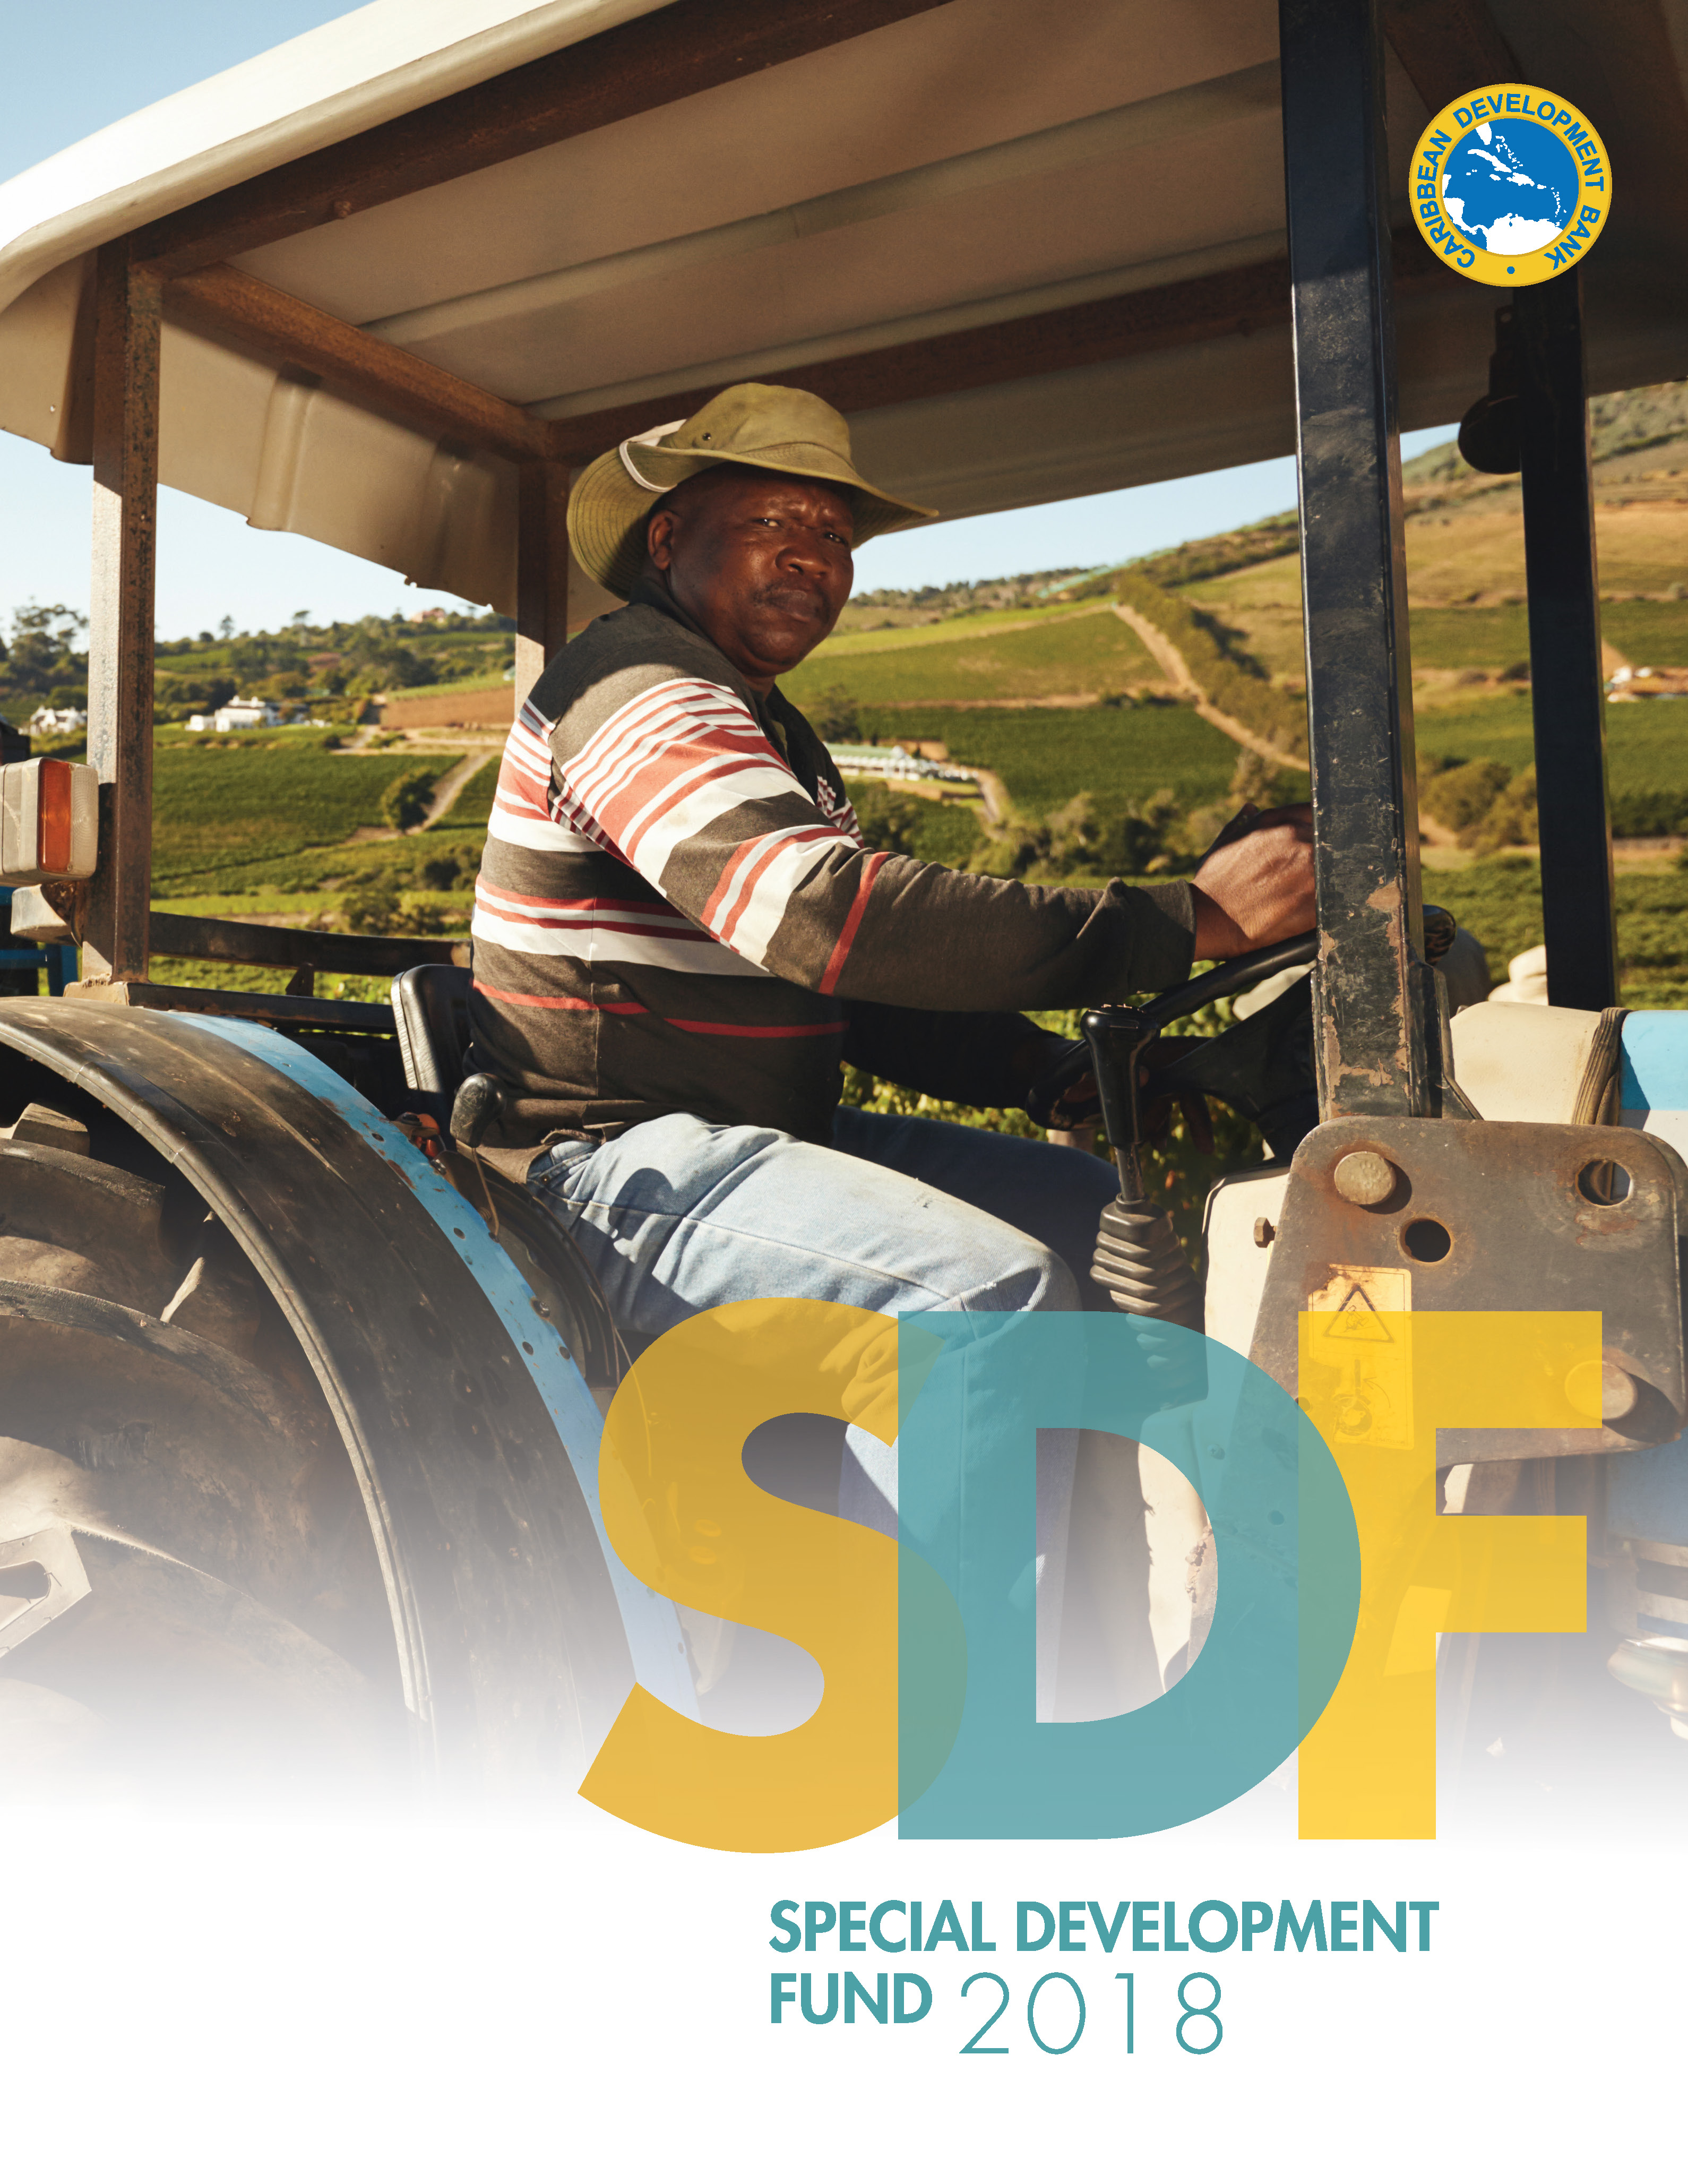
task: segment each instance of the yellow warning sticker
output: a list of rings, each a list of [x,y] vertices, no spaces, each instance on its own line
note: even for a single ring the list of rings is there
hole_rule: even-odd
[[[1328,1279],[1307,1298],[1309,1339],[1305,1362],[1316,1373],[1340,1438],[1366,1441],[1379,1446],[1405,1448],[1412,1445],[1412,1383],[1410,1351],[1411,1273],[1407,1268],[1337,1264],[1329,1268]]]

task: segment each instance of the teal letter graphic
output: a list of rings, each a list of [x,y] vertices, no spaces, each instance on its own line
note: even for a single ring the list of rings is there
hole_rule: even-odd
[[[900,1322],[900,1531],[905,1572],[900,1602],[900,1834],[916,1838],[1084,1838],[1132,1836],[1173,1827],[1218,1808],[1259,1782],[1295,1748],[1334,1690],[1352,1639],[1359,1594],[1359,1547],[1347,1494],[1329,1449],[1290,1397],[1262,1372],[1223,1346],[1180,1329],[1097,1312],[911,1314]],[[1139,1710],[1097,1722],[1036,1721],[1036,1434],[1040,1428],[1106,1432],[1145,1443],[1177,1464],[1202,1496],[1216,1534],[1219,1578],[1214,1623],[1194,1668],[1167,1693]],[[939,1738],[953,1726],[953,1641],[923,1627],[946,1588],[960,1610],[967,1645],[966,1694],[959,1730],[946,1757]],[[1169,1386],[1194,1387],[1205,1368],[1206,1397],[1178,1411],[1162,1411]]]

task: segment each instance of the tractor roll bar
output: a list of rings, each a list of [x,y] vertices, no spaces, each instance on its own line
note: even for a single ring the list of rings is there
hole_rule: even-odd
[[[1423,944],[1397,419],[1382,39],[1376,0],[1279,0],[1286,192],[1295,354],[1298,472],[1318,911],[1323,949],[1314,975],[1321,1117],[1368,1113],[1426,1116],[1433,1112],[1420,962]]]

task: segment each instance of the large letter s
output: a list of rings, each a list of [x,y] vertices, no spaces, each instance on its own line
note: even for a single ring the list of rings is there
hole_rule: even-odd
[[[798,1728],[772,1736],[735,1736],[688,1720],[636,1685],[581,1788],[587,1799],[647,1830],[703,1847],[751,1852],[804,1849],[850,1838],[881,1825],[897,1813],[897,1546],[877,1532],[777,1499],[747,1477],[741,1459],[747,1436],[763,1422],[792,1413],[823,1413],[860,1425],[889,1443],[897,1434],[896,1322],[865,1310],[804,1299],[731,1304],[699,1315],[659,1339],[640,1358],[611,1404],[601,1446],[599,1486],[605,1529],[633,1575],[682,1605],[774,1632],[806,1649],[823,1669],[825,1693],[815,1713]]]

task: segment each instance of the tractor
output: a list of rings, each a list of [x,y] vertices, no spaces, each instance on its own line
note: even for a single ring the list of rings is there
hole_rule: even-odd
[[[560,1],[482,10],[454,41],[386,0],[326,27],[119,124],[0,188],[0,424],[93,472],[87,766],[8,746],[0,788],[12,950],[0,955],[0,1772],[24,1786],[192,1780],[209,1795],[316,1788],[568,1800],[635,1680],[679,1713],[710,1720],[710,1633],[621,1568],[598,1514],[598,1435],[627,1351],[583,1266],[521,1190],[475,1156],[475,1088],[464,1095],[467,944],[272,927],[153,909],[153,619],[160,483],[515,616],[517,709],[549,655],[609,604],[570,558],[564,511],[582,465],[744,378],[806,387],[846,413],[869,474],[954,517],[1297,454],[1318,930],[1088,1026],[1123,1184],[1096,1263],[1123,1309],[1200,1325],[1295,1390],[1299,1317],[1354,1270],[1412,1310],[1599,1311],[1604,1355],[1583,1430],[1450,1433],[1438,1462],[1446,1508],[1583,1513],[1600,1585],[1586,1636],[1451,1641],[1442,1651],[1445,1759],[1534,1736],[1536,1774],[1574,1774],[1591,1734],[1624,1778],[1673,1784],[1688,1722],[1688,1469],[1680,1240],[1688,1212],[1688,1030],[1618,1006],[1587,398],[1688,370],[1681,184],[1685,70],[1657,0],[1249,0],[1170,10],[1137,0]],[[1421,889],[1398,434],[1458,415],[1473,465],[1522,476],[1550,1005],[1451,1010]],[[1406,220],[1410,156],[1429,117],[1476,86],[1546,84],[1596,114],[1617,174],[1609,235],[1556,279],[1500,297],[1440,264]],[[1214,1190],[1199,1284],[1140,1184],[1140,1103],[1181,1089],[1228,1097],[1265,1128],[1267,1162]],[[1145,1040],[1197,1006],[1310,965],[1270,1006],[1141,1085]],[[155,983],[155,956],[291,972],[286,992]],[[319,995],[318,979],[390,979],[387,1003]],[[430,1158],[404,1117],[458,1117]]]

